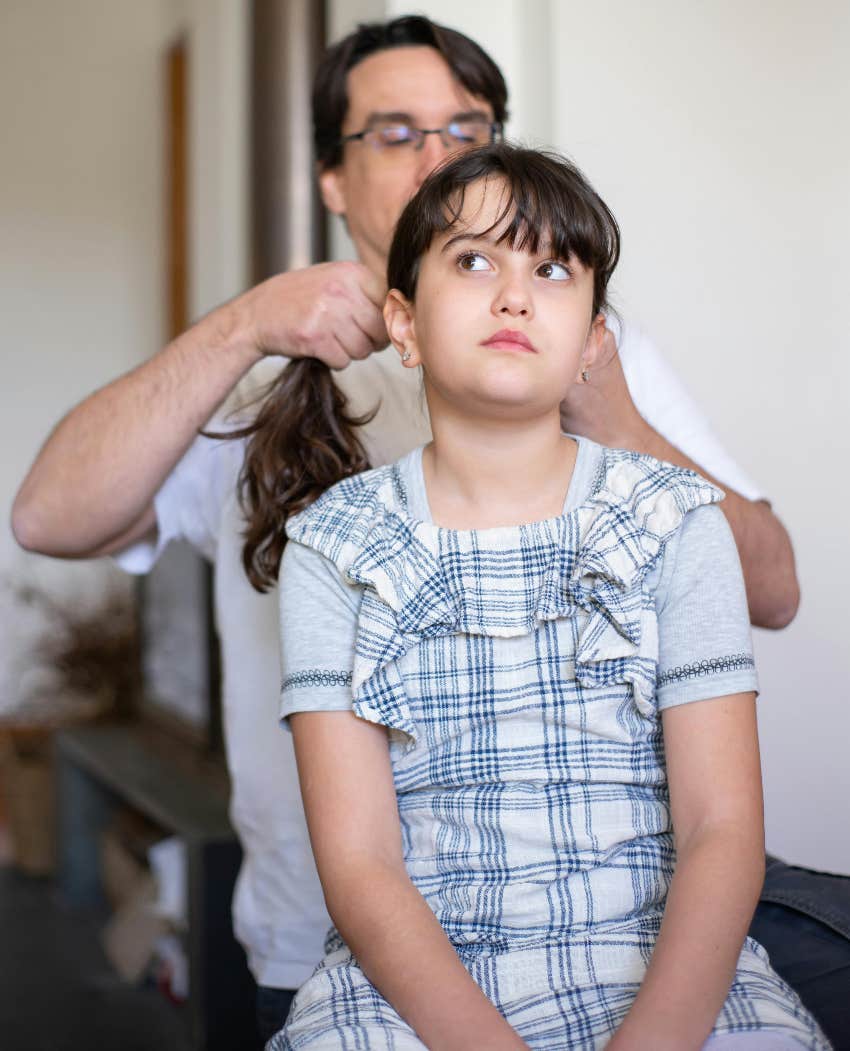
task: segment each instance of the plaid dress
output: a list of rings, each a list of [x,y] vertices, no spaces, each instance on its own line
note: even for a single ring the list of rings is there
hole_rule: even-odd
[[[288,535],[330,559],[346,581],[362,588],[352,679],[352,709],[359,717],[387,726],[407,871],[444,928],[466,969],[530,1047],[549,1050],[602,1048],[634,1000],[657,937],[675,861],[656,688],[658,636],[654,598],[644,580],[690,509],[719,500],[721,493],[695,474],[631,453],[604,450],[590,498],[562,516],[522,526],[470,531],[444,529],[409,516],[402,474],[396,464],[344,480],[287,525]],[[297,994],[286,1028],[267,1045],[269,1049],[420,1049],[425,1046],[363,974],[338,935],[331,931],[322,963]],[[829,1045],[792,990],[772,971],[762,947],[748,939],[714,1033],[769,1031],[797,1037],[805,1048],[828,1051]]]

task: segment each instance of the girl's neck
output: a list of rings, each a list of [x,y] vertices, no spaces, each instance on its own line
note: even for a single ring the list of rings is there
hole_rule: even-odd
[[[557,516],[562,513],[577,454],[577,444],[561,434],[559,414],[529,421],[497,421],[465,418],[440,413],[436,420],[432,417],[433,442],[424,449],[423,472],[429,505],[435,524],[452,529],[475,529],[518,525]]]

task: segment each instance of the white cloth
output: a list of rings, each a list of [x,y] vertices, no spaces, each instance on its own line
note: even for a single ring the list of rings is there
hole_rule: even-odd
[[[731,457],[711,428],[705,416],[651,339],[637,327],[627,324],[621,325],[616,317],[608,317],[607,325],[617,339],[621,362],[629,390],[636,407],[645,420],[660,434],[716,479],[750,500],[764,499],[764,494]]]
[[[277,726],[280,679],[276,593],[258,594],[249,586],[241,565],[241,519],[235,489],[243,453],[242,443],[198,438],[155,496],[158,533],[155,541],[137,544],[115,557],[126,571],[144,574],[171,540],[186,539],[216,565],[215,616],[221,641],[223,706],[227,756],[233,787],[231,816],[245,852],[234,901],[235,929],[258,985],[296,989],[309,975],[322,953],[323,938],[329,924],[311,856],[299,793],[290,736]],[[624,371],[638,409],[666,438],[723,483],[754,499],[761,495],[729,457],[656,348],[639,330],[624,326],[619,342]],[[372,464],[390,463],[431,438],[417,372],[403,369],[391,348],[334,375],[356,414],[381,405],[376,417],[364,430],[364,442]]]

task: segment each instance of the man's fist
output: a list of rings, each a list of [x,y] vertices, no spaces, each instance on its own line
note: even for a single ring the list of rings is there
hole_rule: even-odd
[[[367,268],[357,262],[329,262],[274,276],[244,294],[239,302],[250,339],[260,354],[316,358],[335,369],[344,369],[352,360],[365,358],[371,353],[386,346],[388,339],[382,316],[386,287]]]
[[[606,328],[597,361],[589,371],[588,383],[572,384],[561,406],[561,424],[564,431],[582,436],[611,447],[639,448],[640,436],[648,426],[636,409],[627,385],[614,336]]]

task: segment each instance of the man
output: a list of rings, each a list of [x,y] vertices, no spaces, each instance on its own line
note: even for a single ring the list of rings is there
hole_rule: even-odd
[[[290,995],[319,958],[327,921],[307,841],[289,737],[276,729],[277,621],[275,597],[251,591],[240,562],[242,519],[235,488],[244,446],[196,437],[243,376],[264,356],[317,357],[333,368],[356,413],[381,405],[363,438],[373,464],[394,459],[429,436],[416,387],[391,353],[376,353],[388,342],[381,318],[386,255],[399,211],[425,178],[450,152],[496,136],[506,115],[507,91],[498,68],[470,39],[420,18],[406,18],[362,28],[329,50],[318,73],[313,103],[321,196],[330,211],[344,216],[360,262],[329,263],[275,276],[209,314],[142,366],[98,391],[69,413],[51,434],[20,489],[13,511],[13,529],[23,547],[63,558],[115,554],[127,570],[144,572],[171,538],[186,537],[216,564],[216,615],[222,644],[225,727],[233,788],[232,817],[246,853],[234,900],[235,926],[258,984],[260,1019],[264,1037],[282,1026]],[[717,479],[728,493],[723,505],[739,547],[753,623],[770,627],[787,625],[796,611],[798,592],[790,541],[780,521],[724,453],[649,342],[625,328],[618,348],[610,338],[606,362],[563,408],[565,428],[604,442],[650,453]]]

